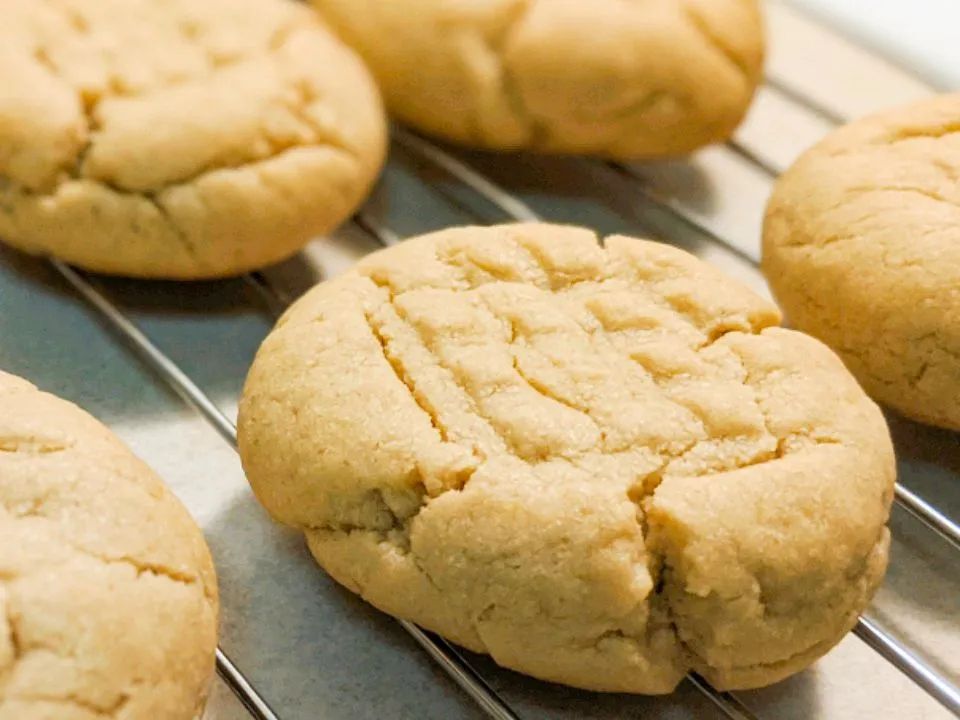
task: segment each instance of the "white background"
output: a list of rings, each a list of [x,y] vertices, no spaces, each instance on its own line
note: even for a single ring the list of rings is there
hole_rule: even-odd
[[[824,20],[866,46],[874,48],[904,67],[913,71],[939,89],[960,89],[960,0],[792,0],[792,4]]]

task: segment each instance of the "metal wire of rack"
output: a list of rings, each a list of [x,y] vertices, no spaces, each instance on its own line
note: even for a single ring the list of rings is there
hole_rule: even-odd
[[[52,266],[87,303],[134,349],[147,366],[213,427],[231,446],[236,446],[236,427],[215,402],[87,275],[59,261],[51,260]],[[541,218],[523,200],[505,191],[496,182],[444,148],[409,131],[397,128],[392,131],[392,143],[438,168],[498,211],[504,218],[517,221],[535,221]],[[960,718],[960,687],[903,644],[876,619],[867,614],[858,621],[855,634],[950,711]],[[408,622],[399,620],[402,627],[478,706],[487,716],[500,720],[516,720],[520,716],[454,646]],[[657,192],[633,166],[617,163],[605,163],[604,168],[624,181],[645,200],[670,214],[676,222],[693,227],[697,232],[755,266],[760,259],[706,226],[679,204]],[[960,548],[960,525],[919,494],[899,484],[896,489],[897,503],[956,549]],[[281,720],[268,702],[224,652],[217,650],[217,671],[255,720]],[[727,717],[736,720],[756,720],[756,716],[735,694],[717,691],[701,678],[692,674],[687,680]],[[278,315],[292,300],[259,272],[243,277],[272,316]],[[780,78],[768,79],[768,86],[834,125],[844,118]],[[352,218],[353,225],[380,245],[387,246],[401,241],[399,234],[365,209]],[[777,175],[779,168],[736,140],[729,142],[727,148],[770,177]]]

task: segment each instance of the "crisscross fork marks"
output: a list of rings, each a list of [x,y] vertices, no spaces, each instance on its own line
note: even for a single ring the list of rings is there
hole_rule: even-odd
[[[474,420],[482,424],[489,432],[489,436],[498,439],[500,446],[487,449],[519,456],[516,450],[505,436],[479,410],[477,400],[461,382],[450,368],[444,365],[438,355],[424,341],[419,331],[405,316],[397,304],[392,289],[385,285],[377,285],[386,294],[387,302],[385,306],[403,328],[414,334],[418,341],[418,348],[422,349],[431,367],[442,371],[445,377],[462,395],[468,402],[471,408]],[[440,419],[441,412],[429,400],[416,383],[410,374],[403,359],[390,346],[394,343],[387,337],[384,325],[368,314],[367,321],[373,334],[382,348],[384,355],[398,379],[407,389],[411,397],[430,419],[433,426],[444,442],[453,442],[453,433]],[[475,452],[480,448],[473,448]]]
[[[600,280],[567,277],[561,274],[558,278],[554,268],[548,268],[540,256],[515,238],[510,244],[511,251],[524,257],[520,265],[495,267],[465,256],[462,249],[437,252],[436,259],[449,268],[456,280],[450,292],[468,294],[490,285],[533,284],[554,301],[561,313],[593,343],[602,343],[602,363],[613,373],[623,370],[617,364],[621,360],[641,369],[645,380],[658,390],[658,399],[694,416],[700,427],[701,440],[724,439],[711,432],[695,408],[673,399],[665,382],[636,359],[616,348],[601,320],[594,314],[598,327],[586,324],[568,302],[576,302],[567,295],[573,289],[589,294],[592,288],[600,289],[606,281],[614,281],[671,316],[678,319],[697,336],[705,336],[704,340],[689,350],[699,355],[728,333],[743,330],[744,321],[721,323],[715,328],[702,328],[689,314],[690,308],[663,296],[657,285],[666,278],[624,277],[610,274],[609,268],[600,271]],[[487,294],[481,294],[473,307],[478,310],[482,305],[492,319],[510,329],[504,341],[512,357],[513,369],[517,378],[538,394],[588,418],[602,439],[608,430],[592,411],[590,405],[575,399],[558,396],[523,369],[520,350],[536,353],[549,362],[549,358],[530,345],[517,343],[522,331],[511,317],[504,317],[491,305]],[[460,393],[470,401],[475,417],[509,446],[510,442],[478,408],[489,396],[479,397],[457,377],[455,369],[449,366],[405,314],[388,280],[380,279],[376,284],[388,295],[393,314],[416,334],[419,345],[429,352],[429,365],[445,369]],[[450,437],[449,428],[440,428],[437,410],[402,367],[402,362],[392,355],[382,329],[375,329],[380,344],[397,373],[447,441]],[[749,323],[746,331],[756,334],[761,329]],[[603,451],[602,443],[600,448],[590,448],[587,452]],[[635,402],[645,399],[631,393]],[[510,446],[511,454],[518,455],[517,448]],[[667,457],[675,457],[675,453],[667,449]],[[646,448],[659,451],[664,448]]]

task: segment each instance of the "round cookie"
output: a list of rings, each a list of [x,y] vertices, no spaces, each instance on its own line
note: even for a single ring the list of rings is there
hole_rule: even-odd
[[[778,181],[766,211],[763,238],[763,271],[792,324],[832,346],[872,397],[911,418],[960,431],[960,154],[960,95],[947,95],[859,120],[834,132],[802,156]]]
[[[726,139],[744,116],[762,72],[763,32],[757,0],[650,0],[641,3],[624,0],[473,0],[465,3],[446,0],[312,0],[321,13],[366,60],[380,83],[389,110],[404,123],[451,141],[478,148],[596,155],[615,158],[638,158],[682,154],[709,143]]]
[[[217,585],[211,558],[199,529],[163,483],[100,423],[72,404],[40,391],[22,379],[0,372],[0,719],[9,720],[92,720],[111,716],[128,720],[193,720],[201,716],[214,666],[218,604]]]
[[[489,653],[500,664],[540,678],[595,690],[664,694],[693,668],[721,689],[762,686],[798,671],[824,653],[850,629],[880,581],[888,559],[887,521],[895,471],[889,436],[880,412],[828,348],[806,335],[777,327],[777,308],[698,260],[670,246],[623,237],[597,238],[587,230],[543,224],[454,229],[414,239],[366,258],[347,274],[313,289],[291,307],[261,347],[249,374],[240,407],[238,444],[253,491],[275,518],[304,532],[313,555],[336,580],[388,613],[412,620],[474,651]]]
[[[327,30],[309,9],[291,0],[6,0],[0,32],[0,239],[31,254],[53,255],[90,270],[126,276],[186,279],[228,276],[284,259],[349,216],[370,188],[385,154],[385,121],[377,90],[359,59]]]

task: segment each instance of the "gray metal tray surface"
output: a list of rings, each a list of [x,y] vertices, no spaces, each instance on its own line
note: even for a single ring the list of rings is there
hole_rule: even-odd
[[[272,523],[250,493],[235,453],[232,421],[247,368],[279,311],[307,288],[342,271],[360,256],[399,238],[455,224],[482,224],[533,217],[660,239],[685,248],[768,295],[757,266],[761,215],[773,178],[810,144],[844,119],[932,93],[924,84],[781,3],[766,5],[771,48],[766,79],[747,120],[732,141],[681,160],[626,165],[579,159],[499,156],[443,148],[396,128],[388,167],[372,198],[351,222],[282,265],[236,280],[199,283],[136,282],[87,276],[63,265],[0,249],[0,366],[81,405],[104,421],[165,479],[201,524],[215,557],[223,599],[218,673],[206,720],[416,718],[733,718],[746,719],[947,718],[960,712],[960,540],[954,519],[960,517],[960,436],[888,416],[898,453],[900,489],[892,518],[892,562],[884,585],[857,629],[811,669],[767,689],[725,695],[692,676],[672,696],[651,698],[583,692],[526,678],[383,615],[334,583],[313,563],[299,534]]]

